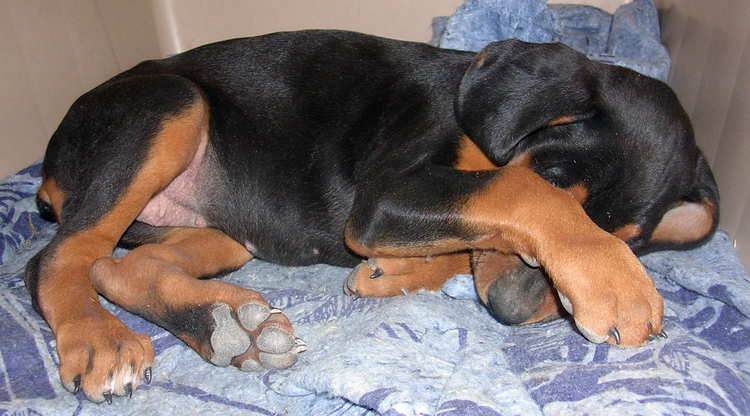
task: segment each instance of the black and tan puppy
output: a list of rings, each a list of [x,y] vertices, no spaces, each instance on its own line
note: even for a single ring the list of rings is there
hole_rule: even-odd
[[[233,40],[205,46],[167,59],[144,62],[83,95],[72,106],[49,143],[44,162],[44,180],[38,194],[40,212],[60,223],[56,237],[28,263],[25,280],[35,304],[56,335],[62,383],[72,391],[83,390],[91,400],[101,401],[129,393],[150,376],[153,353],[149,338],[131,331],[98,304],[99,294],[171,331],[211,363],[249,369],[290,367],[303,347],[286,317],[255,292],[203,277],[238,268],[253,257],[288,265],[323,263],[357,266],[345,283],[346,292],[362,296],[388,296],[419,288],[436,289],[453,274],[473,268],[478,292],[492,314],[505,323],[532,322],[559,316],[557,296],[590,341],[635,346],[662,332],[662,299],[632,252],[696,246],[710,236],[717,223],[718,193],[708,166],[694,143],[689,119],[668,86],[627,69],[592,62],[565,46],[511,41],[490,44],[478,55],[339,31],[307,31]],[[117,244],[134,249],[122,259],[110,257]]]

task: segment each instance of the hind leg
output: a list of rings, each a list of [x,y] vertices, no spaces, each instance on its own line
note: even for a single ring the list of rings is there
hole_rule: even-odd
[[[304,350],[304,343],[294,337],[291,325],[286,317],[267,303],[258,293],[220,281],[196,279],[222,272],[237,269],[247,262],[252,256],[244,247],[218,230],[209,228],[174,228],[167,231],[152,244],[141,245],[122,258],[105,257],[95,261],[92,270],[92,282],[99,293],[132,312],[140,315],[172,332],[209,362],[220,366],[233,365],[243,370],[255,370],[263,368],[287,368],[296,362],[297,353]]]
[[[40,199],[46,196],[60,223],[56,237],[28,263],[24,279],[35,306],[54,332],[60,363],[59,373],[64,386],[74,392],[81,390],[93,401],[111,401],[112,395],[128,395],[143,381],[149,381],[153,352],[149,339],[143,335],[134,333],[99,304],[97,293],[89,278],[91,266],[97,258],[111,255],[113,248],[153,195],[163,189],[188,166],[207,136],[208,116],[207,106],[189,81],[172,75],[123,80],[100,87],[78,100],[71,108],[50,142],[45,159],[45,184],[39,194]]]

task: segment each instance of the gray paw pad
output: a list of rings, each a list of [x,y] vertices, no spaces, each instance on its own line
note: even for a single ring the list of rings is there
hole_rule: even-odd
[[[214,329],[210,339],[211,346],[213,350],[210,361],[215,365],[220,366],[226,366],[230,364],[232,358],[245,352],[252,343],[248,335],[240,326],[232,316],[231,309],[227,304],[217,304],[212,311],[212,316],[214,320]]]
[[[262,305],[251,303],[250,303],[239,306],[237,313],[240,323],[248,330],[254,330],[270,316],[270,309],[267,307]]]
[[[296,352],[290,351],[285,353],[277,354],[262,352],[259,355],[260,361],[264,367],[271,368],[282,369],[290,367],[297,362],[298,355]]]
[[[254,360],[250,359],[244,361],[241,366],[240,368],[242,371],[249,372],[256,372],[261,371],[264,369],[262,365],[258,362]]]
[[[278,354],[284,353],[290,350],[294,344],[294,337],[285,331],[274,327],[266,327],[261,332],[256,341],[257,348],[267,353]]]

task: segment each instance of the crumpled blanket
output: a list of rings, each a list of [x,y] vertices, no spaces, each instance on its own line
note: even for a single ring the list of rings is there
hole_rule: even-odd
[[[441,292],[420,292],[397,298],[354,300],[341,292],[347,269],[329,266],[283,267],[255,260],[223,279],[261,292],[272,305],[282,308],[310,348],[291,369],[249,373],[209,365],[169,333],[102,300],[103,304],[133,329],[151,336],[156,354],[153,383],[140,387],[131,399],[117,397],[111,406],[90,403],[80,394],[74,396],[63,389],[58,380],[54,338],[43,320],[33,311],[21,277],[26,261],[49,241],[56,227],[39,219],[33,197],[41,177],[37,164],[0,183],[0,415],[139,415],[206,414],[235,415],[425,415],[458,416],[587,414],[592,415],[750,415],[750,278],[738,260],[727,235],[721,231],[703,247],[685,252],[659,252],[640,258],[665,299],[665,327],[670,336],[639,348],[624,349],[587,342],[568,320],[520,327],[507,327],[496,322],[477,301],[470,276],[457,276],[446,284]],[[470,20],[479,40],[506,26],[500,23],[485,30],[487,22]],[[466,5],[523,3],[535,10],[537,0],[468,1]],[[443,38],[460,40],[457,23],[449,23]],[[511,19],[516,28],[528,28],[530,20],[521,16]]]
[[[546,0],[466,0],[451,17],[438,17],[433,20],[433,44],[444,48],[477,51],[492,41],[515,38],[530,42],[546,43],[561,42],[585,54],[591,59],[627,67],[649,76],[666,81],[671,62],[668,52],[660,39],[658,13],[653,0],[635,0],[618,8],[613,15],[594,7],[575,5],[546,5]]]
[[[39,219],[32,197],[40,181],[38,164],[0,183],[0,408],[0,414],[22,415],[177,414],[268,415],[555,415],[562,414],[625,415],[655,414],[750,415],[750,279],[737,259],[727,235],[720,231],[706,246],[687,252],[659,252],[641,258],[666,301],[665,327],[670,338],[652,342],[641,348],[624,349],[587,342],[568,320],[520,327],[503,326],[490,317],[476,299],[470,276],[460,275],[448,282],[441,292],[417,292],[401,298],[355,300],[343,294],[340,287],[349,270],[330,266],[281,267],[255,259],[224,280],[260,291],[274,306],[282,307],[310,348],[291,369],[249,373],[211,366],[165,331],[102,300],[106,307],[133,329],[150,335],[157,352],[153,383],[140,388],[132,399],[116,398],[113,406],[94,404],[65,391],[58,380],[54,338],[43,320],[33,311],[21,277],[26,261],[50,240],[56,227]]]

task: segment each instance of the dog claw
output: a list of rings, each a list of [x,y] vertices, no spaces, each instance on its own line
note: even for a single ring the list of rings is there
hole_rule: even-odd
[[[128,383],[125,387],[125,391],[129,398],[132,398],[133,390],[132,383]]]
[[[77,393],[80,391],[81,381],[81,376],[79,375],[75,377],[73,381],[74,385],[73,394]]]
[[[273,308],[269,310],[269,314],[275,314],[283,312],[281,310],[276,308]]]
[[[535,258],[526,254],[518,254],[526,265],[532,268],[538,268],[541,266],[540,265],[539,261]]]
[[[109,392],[104,392],[103,395],[106,402],[110,405],[113,403],[112,394],[112,392],[108,391]]]
[[[610,331],[610,336],[612,336],[615,340],[615,341],[618,346],[621,342],[621,338],[618,329],[613,327]]]
[[[382,269],[378,268],[375,268],[373,272],[369,277],[371,279],[375,279],[380,277],[384,274]]]
[[[152,370],[149,366],[144,372],[144,378],[147,384],[151,384],[152,376]]]
[[[371,275],[368,277],[371,279],[375,279],[382,276],[384,274],[383,270],[378,267],[377,264],[376,260],[372,258],[368,258],[367,263],[368,267],[373,271]]]
[[[665,330],[663,330],[656,336],[663,338],[663,339],[667,339],[668,337],[668,335]]]

